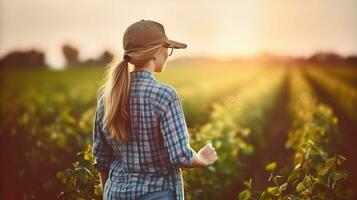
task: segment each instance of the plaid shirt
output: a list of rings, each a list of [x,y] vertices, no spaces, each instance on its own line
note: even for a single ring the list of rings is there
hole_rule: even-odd
[[[109,177],[105,183],[103,196],[105,200],[120,199],[137,199],[141,196],[147,193],[164,189],[172,189],[176,195],[176,200],[184,200],[184,195],[183,180],[181,168],[189,166],[193,161],[193,153],[189,143],[189,137],[184,115],[179,97],[174,87],[156,80],[152,72],[141,70],[130,72],[131,79],[130,92],[130,101],[131,123],[133,135],[134,139],[125,144],[121,144],[110,138],[107,128],[103,127],[102,120],[104,114],[102,98],[98,102],[94,119],[92,152],[95,157],[95,162],[94,167],[99,171],[109,173]]]

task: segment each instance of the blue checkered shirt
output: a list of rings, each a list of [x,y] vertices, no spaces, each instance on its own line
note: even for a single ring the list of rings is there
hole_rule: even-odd
[[[130,92],[130,102],[131,122],[133,138],[134,139],[125,144],[121,144],[109,137],[108,129],[103,126],[102,119],[104,114],[102,97],[99,99],[94,119],[92,152],[95,158],[95,162],[94,167],[101,172],[108,172],[109,176],[105,184],[103,196],[104,200],[111,200],[116,199],[131,200],[138,199],[143,195],[150,192],[166,189],[170,189],[175,192],[176,200],[184,200],[184,195],[183,180],[181,168],[189,167],[193,161],[193,153],[189,143],[189,136],[187,127],[179,96],[174,87],[156,80],[152,72],[142,70],[130,72],[131,79]]]

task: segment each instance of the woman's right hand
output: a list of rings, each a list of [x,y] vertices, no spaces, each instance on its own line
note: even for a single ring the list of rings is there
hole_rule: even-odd
[[[197,156],[201,162],[203,166],[209,166],[213,164],[217,159],[217,154],[214,147],[213,148],[212,144],[207,144],[199,150],[197,154]]]

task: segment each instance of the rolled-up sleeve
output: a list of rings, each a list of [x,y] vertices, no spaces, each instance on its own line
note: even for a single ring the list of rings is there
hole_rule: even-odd
[[[176,167],[189,167],[193,161],[194,155],[189,144],[190,139],[183,111],[180,100],[176,91],[177,90],[173,90],[170,100],[166,107],[160,116],[160,129],[164,140],[164,144],[167,149],[169,153],[170,158],[170,162]]]
[[[93,154],[95,159],[94,166],[97,171],[102,172],[108,172],[110,167],[110,165],[113,160],[113,152],[112,148],[105,138],[100,121],[98,120],[100,120],[98,116],[98,106],[94,117],[93,133],[93,137],[92,154]]]

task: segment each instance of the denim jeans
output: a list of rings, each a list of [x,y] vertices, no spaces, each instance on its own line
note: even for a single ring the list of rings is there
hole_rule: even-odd
[[[166,189],[165,190],[157,191],[148,193],[140,197],[140,200],[175,200],[174,193],[172,190]]]

